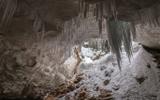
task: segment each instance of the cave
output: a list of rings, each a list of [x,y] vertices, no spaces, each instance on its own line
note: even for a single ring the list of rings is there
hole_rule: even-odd
[[[0,100],[160,100],[160,16],[160,1],[158,0],[0,0]]]

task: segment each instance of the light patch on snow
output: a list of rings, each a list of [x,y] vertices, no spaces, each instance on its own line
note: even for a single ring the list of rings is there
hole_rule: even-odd
[[[99,95],[99,92],[95,89],[98,87],[102,89],[111,90],[115,99],[116,100],[159,100],[160,96],[157,94],[160,93],[160,84],[158,80],[160,80],[159,78],[160,74],[157,69],[156,66],[157,65],[153,62],[153,58],[151,54],[146,51],[137,43],[133,43],[133,58],[131,58],[131,62],[129,62],[128,57],[127,57],[125,52],[123,50],[122,57],[122,70],[120,71],[117,64],[116,58],[110,53],[108,53],[95,60],[89,59],[93,56],[94,56],[93,52],[96,52],[91,49],[82,47],[82,54],[84,58],[80,66],[81,73],[84,73],[85,77],[80,83],[82,87],[86,87],[89,92],[90,95],[93,96]],[[73,94],[76,90],[68,94]],[[151,68],[146,67],[149,64]],[[108,81],[108,83],[104,84],[105,81]]]
[[[86,57],[83,59],[84,63],[89,64],[89,63],[93,63],[93,60],[90,58]]]
[[[86,57],[89,57],[90,58],[94,56],[94,54],[92,48],[88,48],[82,47],[81,50],[82,55]]]

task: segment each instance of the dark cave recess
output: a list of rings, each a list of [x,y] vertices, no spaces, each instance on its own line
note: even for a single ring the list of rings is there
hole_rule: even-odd
[[[38,97],[37,98],[31,97],[0,97],[0,100],[44,100],[42,98]]]

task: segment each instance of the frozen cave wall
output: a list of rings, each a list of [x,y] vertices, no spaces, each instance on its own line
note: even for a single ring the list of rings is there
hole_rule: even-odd
[[[145,24],[141,25],[140,24],[136,26],[137,36],[137,41],[148,47],[158,49],[160,49],[160,27],[158,26],[153,26],[148,24],[144,25]]]
[[[71,47],[75,46],[71,43],[66,46],[65,43],[58,41],[59,38],[63,40],[67,36],[62,33],[62,25],[65,22],[78,15],[78,6],[77,1],[69,0],[53,0],[46,0],[44,4],[43,0],[39,0],[36,3],[35,0],[27,0],[33,6],[32,8],[39,13],[46,25],[46,33],[38,32],[34,32],[32,25],[33,21],[34,11],[30,10],[24,11],[25,7],[20,11],[16,13],[11,24],[6,32],[0,30],[0,95],[1,95],[0,99],[4,97],[21,97],[26,96],[35,97],[42,96],[49,91],[56,87],[61,83],[68,81],[67,76],[71,76],[73,74],[72,71],[75,67],[71,65],[73,69],[67,69],[63,63],[68,57],[72,57],[73,65],[78,62],[72,53]],[[160,41],[159,33],[160,31],[158,26],[153,28],[147,25],[137,25],[137,41],[148,47],[158,48],[160,47],[159,39]],[[83,19],[80,23],[81,23],[79,28],[72,32],[73,37],[78,38],[83,41],[87,40],[89,38],[95,38],[99,37],[99,34],[97,22],[92,18],[87,19]],[[105,32],[107,31],[103,29],[103,38],[107,38]],[[72,42],[77,42],[74,38]],[[66,70],[66,73],[62,72],[62,70]],[[60,57],[62,59],[56,59]]]
[[[32,26],[30,26],[29,20],[22,17],[18,18],[15,18],[7,32],[1,32],[0,35],[0,76],[0,99],[7,98],[35,97],[33,98],[43,97],[47,93],[60,85],[67,82],[71,79],[74,74],[74,70],[77,63],[77,59],[72,48],[79,42],[88,40],[88,38],[98,38],[99,36],[98,26],[96,21],[91,19],[96,19],[91,17],[87,19],[80,20],[80,26],[74,31],[70,34],[61,33],[62,29],[58,30],[54,26],[50,29],[47,27],[50,30],[46,30],[46,32],[37,32],[33,31]],[[58,23],[65,23],[65,21],[61,19],[63,17],[58,17]],[[56,27],[59,25],[55,20]],[[102,36],[106,36],[105,31]],[[77,43],[77,37],[79,37],[79,41]],[[71,37],[73,41],[68,41]],[[67,22],[70,26],[70,21]],[[68,27],[66,25],[66,30]],[[68,44],[66,45],[67,40]]]

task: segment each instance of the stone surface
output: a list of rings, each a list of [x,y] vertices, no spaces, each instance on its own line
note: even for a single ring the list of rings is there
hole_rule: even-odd
[[[67,44],[59,43],[60,40],[58,40],[61,35],[62,27],[65,22],[78,15],[78,4],[77,0],[25,0],[30,4],[28,5],[25,3],[21,5],[22,9],[16,12],[14,16],[11,24],[8,28],[7,32],[0,32],[0,96],[12,97],[19,96],[23,97],[27,96],[36,97],[42,96],[61,84],[66,82],[69,80],[66,78],[72,78],[74,69],[77,62],[76,58],[72,56],[68,59],[69,64],[62,65],[69,55],[67,50],[64,48]],[[101,52],[97,52],[93,58],[94,61],[92,65],[92,60],[88,61],[89,63],[81,65],[82,69],[88,70],[94,65],[97,69],[90,73],[86,73],[87,75],[86,81],[82,84],[86,84],[90,83],[89,86],[96,88],[95,90],[99,91],[101,87],[97,88],[97,84],[98,85],[102,86],[98,83],[102,83],[106,80],[99,78],[104,78],[104,72],[107,77],[112,77],[111,81],[105,86],[113,87],[113,82],[117,81],[117,85],[112,89],[118,92],[121,92],[118,97],[122,98],[124,100],[130,99],[139,100],[143,99],[148,100],[155,100],[156,97],[155,92],[160,93],[160,89],[157,90],[159,79],[159,62],[156,66],[152,61],[152,57],[142,49],[136,56],[134,62],[133,67],[124,69],[122,75],[119,74],[117,68],[116,70],[117,65],[114,60],[116,59],[111,54],[107,55]],[[160,48],[160,27],[152,27],[148,25],[137,25],[137,41],[141,43],[146,46],[153,48]],[[120,7],[119,12],[120,16],[119,17],[125,20],[128,20],[128,15],[133,14],[137,10],[148,7],[154,5],[152,4],[160,1],[156,0],[129,0],[128,4],[125,0],[119,0]],[[97,22],[92,18],[82,20],[81,27],[76,29],[73,33],[74,38],[72,38],[75,42],[79,43],[79,41],[74,40],[75,37],[77,37],[81,40],[86,40],[89,38],[95,38],[99,37]],[[40,18],[43,20],[46,25],[45,30],[47,31],[45,34],[41,32],[36,32],[33,28],[34,19],[35,13],[38,13]],[[77,95],[85,95],[86,89]],[[70,48],[74,45],[68,43],[66,47]],[[107,64],[113,67],[111,70],[107,68]],[[105,96],[106,90],[101,90]],[[135,78],[140,80],[138,84]],[[145,67],[150,64],[151,68]],[[106,35],[104,29],[102,34]],[[136,53],[139,48],[134,49]],[[100,66],[105,66],[106,68],[100,68]],[[66,38],[65,36],[61,38],[62,40]],[[117,72],[119,76],[113,74]],[[93,96],[98,93],[93,92]],[[139,85],[142,86],[139,91]],[[129,64],[124,66],[129,67]],[[142,95],[147,97],[142,98]],[[102,37],[106,39],[108,37]],[[104,55],[104,57],[98,57]],[[155,75],[151,74],[155,72]],[[144,93],[141,95],[138,93]],[[159,94],[157,99],[159,100]],[[2,15],[0,12],[0,17]],[[85,35],[88,33],[90,35]],[[74,34],[79,34],[76,36]],[[115,69],[113,72],[112,69]],[[56,44],[58,41],[58,45]],[[124,3],[120,2],[123,1]]]
[[[146,46],[150,47],[151,48],[155,48],[160,49],[160,34],[159,36],[160,32],[160,27],[156,26],[152,26],[147,24],[145,25],[140,25],[140,24],[136,26],[137,36],[137,41]]]
[[[77,63],[76,56],[68,59],[73,60],[73,64],[68,65],[64,65],[60,63],[60,59],[53,59],[55,58],[61,54],[61,52],[55,54],[52,50],[55,49],[49,45],[53,43],[53,41],[47,41],[45,45],[43,45],[40,43],[34,43],[29,45],[25,47],[26,49],[20,46],[14,45],[10,41],[6,40],[3,38],[7,44],[7,45],[2,42],[0,42],[1,49],[0,62],[0,99],[4,97],[4,98],[8,98],[31,97],[35,97],[35,98],[39,97],[43,97],[47,92],[60,85],[67,82],[69,78],[74,75],[73,72]],[[59,62],[59,65],[55,65],[55,64]],[[48,46],[46,47],[44,49],[44,46]]]

